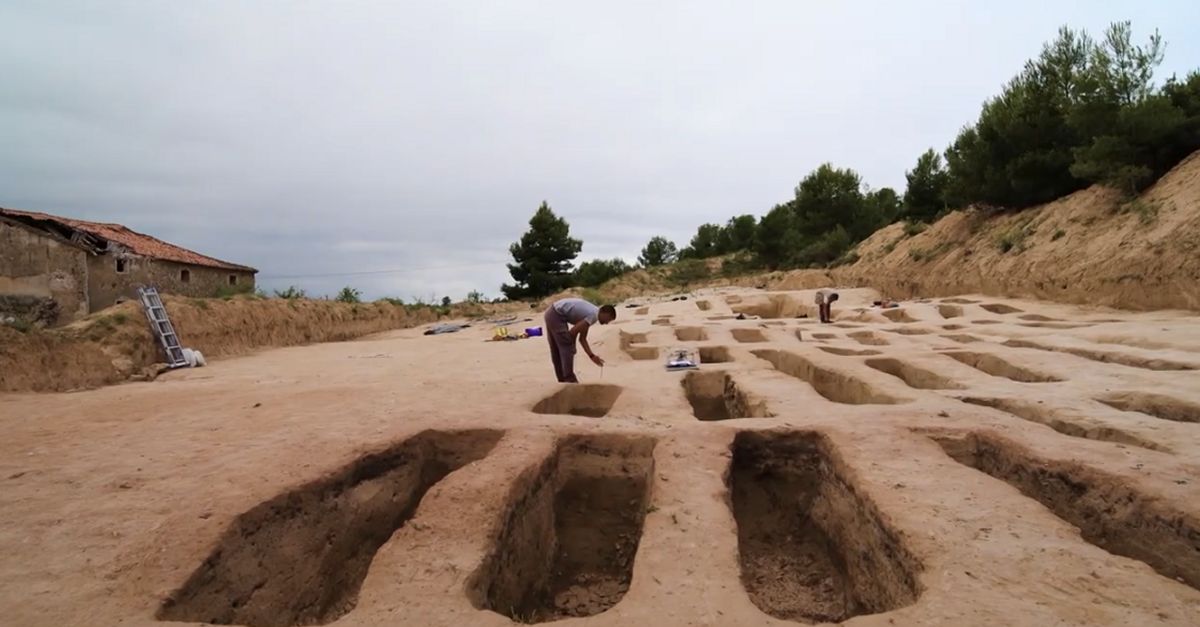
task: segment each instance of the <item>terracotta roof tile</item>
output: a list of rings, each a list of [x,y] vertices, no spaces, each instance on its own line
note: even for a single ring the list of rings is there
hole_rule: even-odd
[[[242,271],[257,272],[254,268],[224,261],[198,253],[132,230],[120,224],[93,222],[61,217],[42,213],[0,208],[0,216],[23,217],[35,220],[54,222],[118,244],[141,256],[187,264]]]

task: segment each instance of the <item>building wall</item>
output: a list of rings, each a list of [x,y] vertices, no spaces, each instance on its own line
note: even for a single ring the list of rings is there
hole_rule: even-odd
[[[58,303],[58,324],[69,322],[88,313],[89,307],[87,284],[87,253],[76,247],[30,229],[0,220],[0,295],[48,298]]]
[[[92,312],[116,304],[118,298],[137,299],[136,288],[140,285],[154,285],[163,293],[197,297],[213,297],[231,290],[250,291],[254,289],[254,273],[183,264],[128,255],[117,252],[91,257],[88,261],[89,286],[88,291]],[[118,260],[124,263],[123,271],[118,271]],[[188,272],[188,281],[183,280],[183,271]],[[230,284],[230,276],[236,277],[236,284]]]

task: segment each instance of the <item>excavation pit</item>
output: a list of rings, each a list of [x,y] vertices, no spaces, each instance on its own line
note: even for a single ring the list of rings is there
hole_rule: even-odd
[[[959,304],[976,304],[980,302],[980,301],[956,297],[951,298],[946,298],[941,300],[942,303]]]
[[[652,437],[599,435],[568,437],[560,442],[555,452],[533,472],[519,478],[493,549],[469,582],[469,593],[477,607],[491,610],[525,624],[596,615],[616,605],[628,591],[649,499],[654,467]]]
[[[1018,382],[1029,383],[1041,383],[1060,382],[1064,380],[1054,376],[1034,371],[1011,363],[997,356],[986,353],[964,352],[944,352],[943,354],[980,371],[993,376],[1005,378]]]
[[[708,340],[707,331],[701,327],[679,327],[675,329],[675,336],[680,341],[691,342],[704,341]]]
[[[888,319],[894,322],[908,323],[917,322],[918,320],[909,314],[906,310],[897,308],[883,310],[882,315]]]
[[[818,349],[830,354],[841,356],[871,356],[883,354],[880,351],[871,349],[852,349],[824,346],[817,346]]]
[[[1011,339],[1003,343],[1006,346],[1064,353],[1103,363],[1111,363],[1131,367],[1159,371],[1178,371],[1197,370],[1196,365],[1157,358],[1150,358],[1118,352],[1075,347],[1049,345],[1027,340]]]
[[[621,349],[634,360],[654,360],[658,359],[660,352],[658,347],[646,346],[632,346]]]
[[[695,303],[698,309],[702,311],[709,311],[712,307],[710,302],[707,300],[696,300]]]
[[[853,376],[818,366],[806,358],[791,352],[776,350],[764,349],[752,351],[755,356],[768,362],[778,371],[809,383],[818,394],[831,401],[844,404],[896,404],[904,401],[878,391],[873,386]]]
[[[732,362],[733,358],[728,348],[723,346],[708,346],[698,348],[701,364],[723,363]]]
[[[649,313],[650,309],[649,307],[642,307],[635,310],[635,315],[646,315]]]
[[[903,335],[926,335],[931,333],[929,329],[910,327],[899,327],[895,328],[885,329],[887,332]]]
[[[763,343],[768,341],[764,333],[758,329],[736,329],[731,329],[731,334],[735,340],[741,343]]]
[[[1030,422],[1041,424],[1067,436],[1136,446],[1153,450],[1166,451],[1166,448],[1135,434],[1116,427],[1093,425],[1038,403],[1015,399],[1000,398],[962,397],[960,401],[973,405],[991,408]]]
[[[742,584],[755,606],[777,619],[810,623],[843,621],[853,617],[895,610],[915,603],[920,591],[916,578],[921,565],[902,543],[899,535],[885,524],[876,506],[850,481],[827,439],[815,433],[742,432],[734,438],[728,481],[731,508],[738,527],[738,550]]]
[[[768,417],[772,415],[766,409],[765,403],[753,400],[744,393],[730,375],[721,371],[694,371],[687,374],[681,382],[686,397],[692,408],[694,417],[702,421],[715,421],[741,418]]]
[[[1178,422],[1195,423],[1200,423],[1200,404],[1185,401],[1160,394],[1137,392],[1125,392],[1106,395],[1096,400],[1118,410],[1137,412],[1160,419]]]
[[[968,334],[946,334],[941,336],[941,337],[952,340],[956,342],[965,344],[983,341],[979,338]]]
[[[893,358],[878,358],[865,360],[866,365],[874,369],[898,378],[912,388],[933,390],[952,389],[966,389],[963,385],[946,377],[933,372]]]
[[[808,313],[808,309],[795,298],[789,295],[777,294],[764,297],[758,297],[751,301],[741,301],[731,308],[734,313],[766,319],[796,318]]]
[[[354,608],[360,587],[377,550],[414,515],[426,491],[453,471],[486,456],[502,436],[500,431],[478,430],[450,432],[425,431],[391,448],[362,457],[325,478],[301,486],[265,502],[238,516],[223,534],[215,548],[188,580],[164,602],[157,614],[159,620],[268,627],[321,624],[334,621]]]
[[[532,408],[532,412],[542,414],[569,415],[597,418],[607,415],[621,394],[623,389],[617,385],[594,384],[568,384],[552,395],[541,400]]]
[[[1003,314],[1021,313],[1023,310],[1001,303],[988,303],[980,305],[981,308],[991,313],[1005,315]]]
[[[1055,515],[1078,528],[1084,540],[1110,553],[1142,561],[1161,574],[1200,589],[1200,520],[1174,507],[1163,499],[1136,491],[1125,479],[1071,462],[1040,458],[1013,442],[993,434],[971,433],[967,434],[931,436],[950,457],[963,464],[1010,484],[1025,496],[1040,503]]]
[[[863,345],[880,346],[890,344],[887,340],[880,337],[870,331],[858,331],[847,334],[848,337]]]
[[[942,317],[947,319],[959,317],[963,315],[963,310],[961,307],[953,305],[944,305],[938,305],[937,310]]]

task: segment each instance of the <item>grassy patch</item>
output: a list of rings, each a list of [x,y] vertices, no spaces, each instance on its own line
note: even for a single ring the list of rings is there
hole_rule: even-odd
[[[1051,241],[1056,241],[1060,239],[1066,235],[1065,231],[1061,229],[1056,230],[1051,239]]]
[[[1121,213],[1133,213],[1137,215],[1140,223],[1144,225],[1150,225],[1157,221],[1161,206],[1159,202],[1149,201],[1140,198],[1124,203],[1121,207]]]
[[[914,248],[909,250],[909,256],[913,261],[918,262],[928,261],[938,257],[944,253],[954,245],[949,242],[944,242],[928,249],[920,248]]]
[[[1031,233],[1026,222],[1011,227],[1000,233],[996,236],[995,242],[998,249],[1003,253],[1014,251],[1018,253],[1022,252],[1027,249],[1026,240]]]
[[[918,221],[905,221],[903,228],[903,232],[907,237],[911,237],[921,233],[928,229],[928,224]]]

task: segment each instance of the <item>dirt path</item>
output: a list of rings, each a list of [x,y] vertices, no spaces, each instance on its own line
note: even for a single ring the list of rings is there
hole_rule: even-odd
[[[869,290],[844,291],[831,326],[795,316],[811,312],[811,292],[772,293],[726,290],[620,310],[618,323],[593,332],[593,346],[611,362],[603,372],[580,359],[582,385],[564,390],[553,382],[544,340],[489,343],[489,327],[429,338],[409,329],[357,341],[275,350],[139,383],[69,394],[0,395],[0,615],[8,625],[150,625],[165,620],[257,625],[494,625],[560,619],[600,625],[758,625],[855,619],[854,625],[1195,625],[1200,605],[1200,317],[1169,312],[1129,313],[971,296],[907,304],[900,310],[856,309],[874,298]],[[710,362],[694,375],[664,372],[661,360],[676,346],[696,347]],[[763,318],[737,321],[740,310]]]

